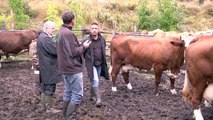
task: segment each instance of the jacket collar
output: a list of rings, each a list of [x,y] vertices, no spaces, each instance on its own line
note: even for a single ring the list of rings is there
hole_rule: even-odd
[[[98,39],[101,39],[102,37],[100,33],[98,33]],[[89,37],[91,40],[94,40],[93,36],[90,34]]]
[[[51,39],[53,36],[49,34],[49,33],[44,30],[42,31],[49,36]]]
[[[69,29],[70,30],[72,30],[72,26],[70,26],[63,24],[62,27],[65,27]]]

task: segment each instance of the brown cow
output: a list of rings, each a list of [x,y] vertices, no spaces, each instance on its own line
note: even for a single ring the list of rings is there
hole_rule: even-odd
[[[211,39],[211,36],[213,35],[200,35],[196,37],[191,40],[190,43],[191,44],[201,40],[207,40]]]
[[[184,41],[180,40],[177,38],[169,38],[145,37],[125,36],[123,35],[118,35],[114,36],[111,42],[111,57],[112,69],[111,74],[113,86],[112,87],[112,91],[117,91],[116,84],[116,79],[120,69],[123,65],[127,65],[129,64],[134,67],[136,67],[140,69],[151,69],[153,66],[155,73],[155,94],[158,95],[158,88],[163,71],[168,70],[172,71],[171,72],[171,73],[176,74],[180,72],[180,68],[183,63],[184,59],[184,51],[185,47],[184,45]],[[129,81],[129,71],[122,71],[122,74],[126,84],[127,84],[128,89],[131,89],[132,87]],[[174,95],[176,92],[174,88],[174,84],[175,78],[170,78],[171,85],[171,89]]]
[[[213,35],[209,36],[206,36],[198,37],[193,40],[192,44],[190,44],[186,51],[186,68],[185,81],[184,86],[182,91],[185,102],[192,101],[194,113],[196,120],[203,120],[203,117],[201,113],[200,106],[203,96],[203,94],[208,84],[213,83]]]
[[[32,40],[35,39],[36,35],[36,31],[32,30],[22,30],[20,31],[1,31],[0,34],[0,50],[1,50],[5,53],[3,54],[9,55],[7,54],[12,53],[16,54],[25,49],[29,49],[29,46]],[[1,55],[0,57],[1,59]]]

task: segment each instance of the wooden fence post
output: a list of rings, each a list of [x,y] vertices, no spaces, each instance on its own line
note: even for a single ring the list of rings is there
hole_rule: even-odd
[[[137,27],[135,23],[134,28],[134,32],[137,32]]]
[[[6,26],[6,22],[3,21],[2,24],[1,30],[5,30],[6,31],[7,30]]]

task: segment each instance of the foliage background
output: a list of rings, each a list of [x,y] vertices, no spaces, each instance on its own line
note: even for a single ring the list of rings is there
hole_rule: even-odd
[[[37,0],[0,0],[1,4],[0,5],[0,24],[2,21],[6,21],[6,25],[8,30],[15,29],[30,29],[28,28],[40,29],[46,20],[54,20],[57,24],[56,28],[60,27],[62,23],[60,16],[65,9],[69,9],[75,12],[77,19],[76,28],[89,28],[89,25],[93,22],[98,22],[103,30],[112,31],[134,31],[135,25],[138,29],[138,31],[142,31],[143,29],[152,30],[159,28],[168,31],[196,31],[211,30],[213,27],[213,1],[209,0],[205,0],[204,5],[199,5],[198,0],[133,0],[129,1],[117,0],[55,0],[44,0],[46,1]],[[19,3],[23,2],[23,6],[21,9],[15,5],[13,7],[9,2],[11,1],[14,3],[19,2]],[[18,9],[22,12],[18,14],[17,18],[16,14],[12,15],[11,12],[12,10],[14,14]],[[15,23],[15,28],[12,28],[12,23]]]

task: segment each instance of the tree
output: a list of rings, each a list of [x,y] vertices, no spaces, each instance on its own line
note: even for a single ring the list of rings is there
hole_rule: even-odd
[[[179,9],[175,1],[171,0],[158,0],[157,2],[153,3],[150,5],[148,4],[147,0],[141,0],[140,3],[140,5],[138,11],[139,24],[139,28],[143,29],[152,30],[159,28],[166,31],[169,31],[178,29],[178,23],[180,23],[182,21],[181,12],[182,14],[181,9]]]
[[[139,28],[144,29],[150,30],[155,29],[160,27],[160,25],[158,21],[159,20],[158,18],[158,14],[156,14],[156,13],[153,9],[149,8],[148,3],[148,1],[146,0],[141,0],[138,12],[139,20]]]
[[[56,24],[55,28],[58,29],[59,29],[60,25],[61,27],[62,22],[60,16],[59,18],[59,13],[55,5],[53,4],[48,4],[47,15],[46,19],[44,20],[46,21],[50,20],[55,22]]]
[[[83,13],[86,11],[88,14],[88,10],[87,12],[82,6],[86,3],[79,2],[79,0],[71,0],[70,3],[70,9],[75,13],[76,21],[77,19],[75,26],[76,27],[78,28],[79,26],[81,29],[82,25],[86,24],[85,23],[85,16],[84,18]]]
[[[204,4],[204,0],[199,0],[199,4],[202,5]]]
[[[160,27],[167,31],[174,30],[176,30],[176,26],[181,18],[181,15],[180,17],[179,12],[176,2],[172,0],[159,0],[158,3],[160,14]]]
[[[3,25],[4,23],[7,30],[11,28],[10,27],[9,25],[11,21],[11,17],[4,14],[0,15],[0,29],[4,30],[2,29],[4,25]]]
[[[9,5],[11,8],[13,12],[14,16],[13,15],[15,22],[15,26],[16,24],[15,28],[18,29],[23,29],[29,26],[28,25],[29,16],[27,16],[24,12],[24,1],[22,0],[9,0]]]

